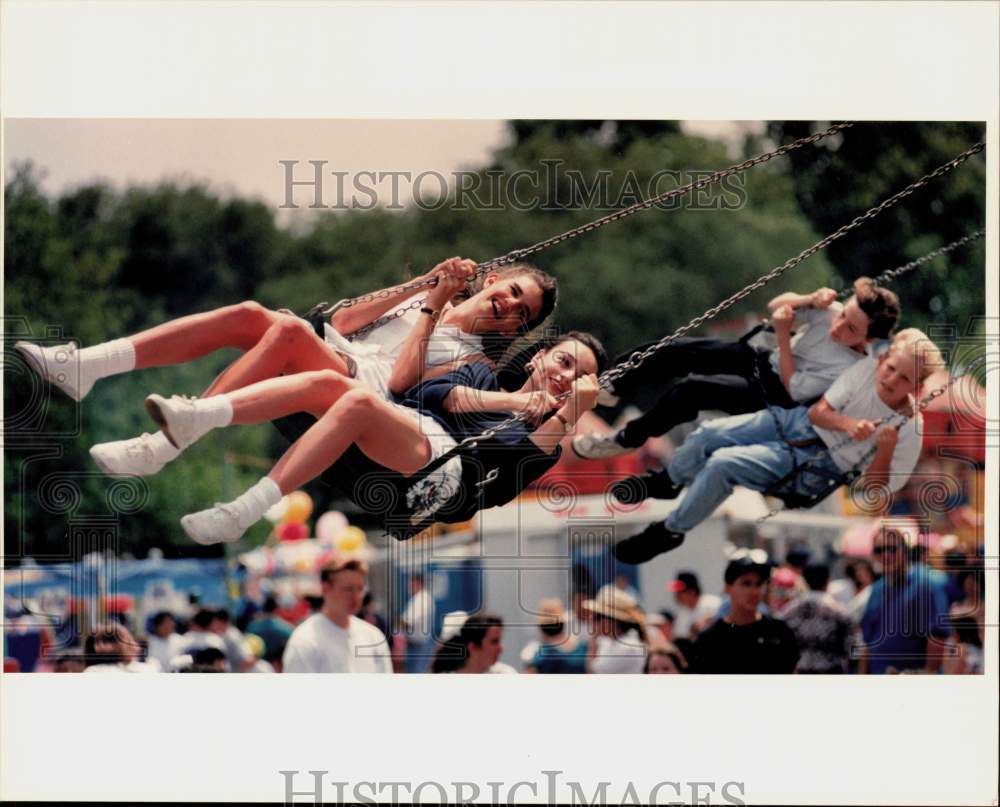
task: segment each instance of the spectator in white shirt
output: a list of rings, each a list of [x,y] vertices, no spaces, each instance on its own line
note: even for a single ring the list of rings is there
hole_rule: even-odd
[[[85,673],[100,673],[104,672],[123,673],[140,673],[161,672],[160,665],[154,661],[144,662],[137,660],[142,649],[129,630],[119,623],[113,621],[98,626],[89,633],[84,642],[84,659],[86,666]]]
[[[283,672],[288,673],[392,673],[390,651],[385,636],[378,628],[354,615],[361,607],[367,586],[368,568],[364,560],[340,558],[330,561],[321,569],[320,578],[323,604],[319,612],[307,618],[293,632],[286,646],[283,657]]]
[[[211,631],[212,624],[216,619],[217,614],[214,610],[202,607],[193,616],[188,625],[188,631],[183,635],[184,643],[180,650],[178,655],[188,655],[193,656],[197,651],[208,648],[212,648],[221,651],[224,655],[226,650],[225,644],[221,637]]]
[[[247,672],[253,667],[256,660],[250,649],[247,645],[243,633],[231,623],[229,612],[225,609],[218,609],[209,629],[223,640],[228,665],[232,672]]]
[[[151,626],[151,632],[147,639],[147,658],[158,662],[162,670],[169,670],[171,665],[171,659],[182,653],[185,643],[184,637],[176,632],[176,623],[172,615],[166,611],[161,611],[154,615]]]

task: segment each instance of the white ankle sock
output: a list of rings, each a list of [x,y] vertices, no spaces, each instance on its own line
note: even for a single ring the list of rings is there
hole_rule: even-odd
[[[132,342],[127,338],[121,338],[79,350],[78,354],[81,370],[96,379],[130,371],[135,368],[135,351]]]
[[[164,462],[169,462],[175,459],[181,454],[181,450],[172,445],[162,430],[150,435],[150,446],[154,453],[155,458],[159,461]]]
[[[238,511],[238,520],[241,527],[247,528],[262,518],[265,512],[280,501],[283,495],[275,482],[268,477],[264,477],[253,486],[230,503]]]
[[[198,411],[205,414],[213,428],[219,428],[227,426],[232,422],[233,414],[233,408],[228,395],[220,394],[201,399],[195,402]]]

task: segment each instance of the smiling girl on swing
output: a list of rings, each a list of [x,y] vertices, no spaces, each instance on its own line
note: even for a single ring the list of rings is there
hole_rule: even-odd
[[[183,450],[213,428],[266,421],[296,412],[306,412],[316,418],[316,423],[301,435],[267,475],[234,501],[183,517],[182,524],[191,539],[204,544],[235,541],[275,503],[337,462],[351,446],[355,446],[375,465],[408,478],[456,447],[451,428],[478,431],[481,422],[474,414],[530,410],[527,418],[537,421],[552,411],[552,417],[534,429],[514,429],[508,451],[499,452],[499,463],[509,468],[536,459],[534,476],[519,475],[512,486],[520,489],[558,459],[558,444],[574,427],[580,416],[595,405],[598,388],[596,376],[604,359],[603,347],[592,336],[573,332],[535,354],[528,365],[528,378],[515,393],[499,392],[492,366],[480,361],[424,382],[406,392],[407,405],[390,402],[360,382],[329,370],[310,371],[259,382],[235,391],[192,401],[151,396],[157,417],[169,440]],[[427,297],[424,318],[414,327],[402,349],[402,363],[421,366],[439,311],[464,281],[460,276],[445,275]],[[461,459],[453,457],[435,471],[439,484],[459,495],[463,473]],[[401,393],[409,373],[394,370],[389,386],[392,392]]]
[[[309,321],[282,311],[273,311],[251,301],[177,319],[127,337],[81,349],[72,343],[47,348],[21,341],[16,346],[32,369],[79,402],[99,379],[133,370],[186,363],[228,346],[247,351],[210,384],[203,397],[229,392],[265,379],[308,371],[327,371],[364,382],[381,395],[388,395],[390,380],[402,391],[423,378],[443,374],[464,362],[485,358],[484,336],[497,335],[511,339],[541,323],[553,310],[557,293],[554,279],[529,264],[515,264],[486,274],[480,291],[462,302],[457,298],[437,307],[434,316],[442,319],[420,365],[399,360],[410,326],[427,317],[409,305],[419,292],[407,295],[405,286],[390,288],[368,300],[336,312],[328,324],[320,318]],[[100,468],[108,474],[152,475],[178,456],[181,449],[162,432],[93,446],[90,453]],[[418,281],[451,277],[457,281],[451,286],[458,291],[476,275],[476,262],[455,257],[442,262]],[[346,338],[390,311],[395,312],[412,309],[353,343]],[[159,417],[153,395],[146,405],[155,419]]]

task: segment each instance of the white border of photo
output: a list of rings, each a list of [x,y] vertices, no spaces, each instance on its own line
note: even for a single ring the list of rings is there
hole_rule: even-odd
[[[2,87],[5,117],[268,118],[662,118],[678,120],[986,120],[989,164],[996,163],[1000,60],[997,3],[590,3],[32,2],[9,0],[3,4]],[[219,800],[275,801],[284,798],[283,769],[303,772],[296,786],[306,790],[308,770],[326,770],[326,781],[478,781],[488,802],[490,781],[538,783],[517,793],[519,801],[546,801],[544,770],[557,770],[591,794],[601,780],[610,781],[608,800],[619,803],[631,781],[643,802],[656,782],[743,782],[739,796],[748,803],[986,804],[997,798],[997,628],[990,627],[984,676],[817,679],[544,677],[104,676],[9,675],[2,678],[4,799]],[[988,173],[987,314],[997,322],[997,171]],[[987,504],[987,555],[997,567],[997,498]],[[998,490],[996,445],[989,450],[986,490]],[[999,422],[996,374],[987,386],[993,424]],[[995,570],[990,579],[986,613],[998,613]],[[673,790],[660,790],[661,804],[679,798]],[[711,803],[726,803],[717,787]]]

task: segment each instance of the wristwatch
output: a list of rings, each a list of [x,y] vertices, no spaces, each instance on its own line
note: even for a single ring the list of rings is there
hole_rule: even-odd
[[[432,321],[437,322],[440,316],[440,311],[437,311],[429,307],[424,306],[420,309],[420,313],[425,314],[430,317]]]
[[[554,413],[554,417],[560,421],[563,425],[564,433],[568,434],[572,431],[574,427],[567,418],[558,411]]]

